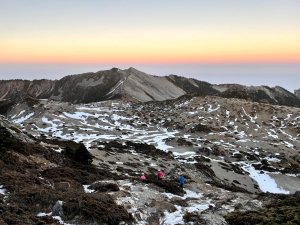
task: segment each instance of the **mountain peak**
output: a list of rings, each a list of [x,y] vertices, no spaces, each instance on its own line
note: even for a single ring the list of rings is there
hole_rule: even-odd
[[[247,86],[236,84],[213,85],[209,83],[190,78],[183,77],[175,75],[165,76],[156,76],[147,74],[132,67],[124,70],[114,67],[109,70],[99,71],[95,73],[86,73],[64,77],[59,80],[42,80],[28,81],[16,80],[0,81],[0,100],[6,99],[16,101],[15,97],[16,93],[22,98],[25,96],[30,96],[34,98],[50,99],[60,101],[75,103],[85,103],[96,102],[111,99],[120,99],[124,98],[142,102],[151,101],[160,101],[177,98],[183,95],[189,94],[196,95],[217,95],[227,98],[243,98],[254,101],[291,106],[300,107],[300,98],[284,89],[277,86],[273,88],[262,86]]]
[[[128,67],[130,68],[123,70],[126,71],[129,73],[145,73],[141,71],[136,69],[137,68],[132,67]]]

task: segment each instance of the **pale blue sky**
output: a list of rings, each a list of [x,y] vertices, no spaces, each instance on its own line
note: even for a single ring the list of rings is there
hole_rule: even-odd
[[[177,29],[184,29],[233,30],[253,30],[253,32],[258,32],[265,29],[287,31],[293,30],[300,26],[300,0],[211,0],[207,1],[199,0],[154,0],[150,1],[138,0],[84,0],[0,0],[0,22],[1,20],[0,32],[1,36],[13,37],[15,35],[41,35],[42,32],[50,35],[55,32],[78,35],[83,32],[89,32],[93,33],[98,29],[109,32],[112,29],[118,29],[139,30],[155,28],[171,29],[175,27]]]

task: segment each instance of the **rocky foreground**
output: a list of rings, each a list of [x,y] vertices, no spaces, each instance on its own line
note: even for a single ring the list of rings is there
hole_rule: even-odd
[[[218,224],[299,224],[300,159],[299,150],[300,109],[289,107],[250,102],[245,100],[216,97],[200,97],[184,96],[178,99],[159,102],[135,103],[115,100],[98,103],[82,104],[74,104],[45,100],[23,102],[10,108],[5,117],[1,117],[0,147],[1,151],[0,194],[1,224]],[[159,182],[154,175],[158,168],[165,172],[165,178]],[[184,175],[186,182],[183,189],[179,186],[179,175]],[[147,178],[145,182],[141,182],[139,177],[144,172]],[[173,168],[177,170],[174,175],[170,173]]]

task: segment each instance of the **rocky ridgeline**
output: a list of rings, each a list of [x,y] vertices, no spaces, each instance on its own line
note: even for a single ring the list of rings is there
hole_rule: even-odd
[[[6,106],[12,103],[19,103],[28,98],[39,99],[45,99],[61,101],[73,103],[88,103],[114,99],[123,99],[135,102],[160,101],[177,98],[184,95],[205,96],[209,96],[216,95],[227,98],[238,98],[258,102],[297,107],[300,107],[300,97],[278,86],[272,88],[264,86],[244,86],[235,84],[215,85],[189,78],[172,75],[163,77],[150,75],[132,68],[121,70],[117,68],[109,70],[101,71],[94,73],[88,73],[66,76],[59,80],[36,80],[32,81],[24,80],[12,80],[0,81],[0,105]],[[0,113],[5,113],[6,111],[2,109]]]

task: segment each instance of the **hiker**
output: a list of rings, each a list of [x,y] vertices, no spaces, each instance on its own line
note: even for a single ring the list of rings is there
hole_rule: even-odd
[[[143,183],[146,179],[146,178],[143,172],[141,176],[140,175],[140,179]]]
[[[183,189],[184,181],[185,180],[183,175],[181,175],[179,179],[181,189],[182,187]]]
[[[163,172],[159,169],[157,172],[157,178],[158,180],[162,180],[163,178]]]
[[[168,174],[172,180],[173,179],[175,178],[175,174],[177,173],[176,169],[177,171],[177,167],[172,167],[174,168],[171,168]]]

